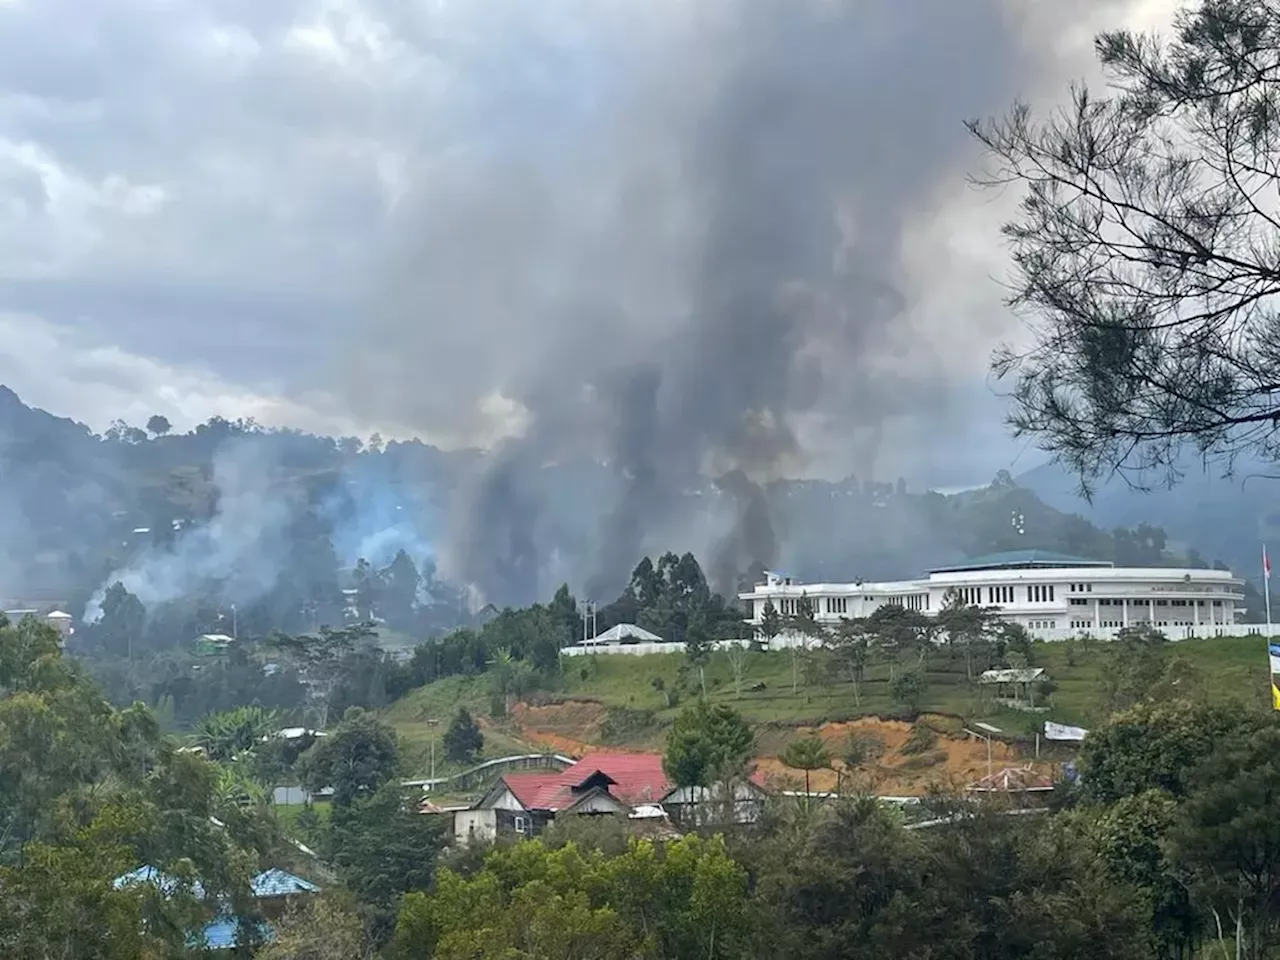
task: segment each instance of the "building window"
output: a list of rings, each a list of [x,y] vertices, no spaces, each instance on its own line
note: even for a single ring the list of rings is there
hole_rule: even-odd
[[[528,833],[528,822],[525,817],[516,815],[514,818],[514,831],[519,834],[524,834]]]

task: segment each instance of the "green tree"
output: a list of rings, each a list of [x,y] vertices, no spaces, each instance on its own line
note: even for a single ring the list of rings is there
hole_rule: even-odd
[[[146,427],[147,432],[155,436],[162,436],[168,434],[172,428],[170,421],[162,415],[154,414],[147,420]]]
[[[915,669],[900,673],[890,683],[890,695],[894,700],[907,706],[913,713],[918,712],[921,703],[927,690],[927,682],[923,670]]]
[[[336,693],[344,680],[347,661],[358,651],[372,647],[373,634],[366,626],[344,629],[321,627],[317,634],[294,637],[278,634],[268,642],[296,664],[300,675],[311,691],[317,705],[318,725],[321,730],[327,727],[330,710]]]
[[[1082,789],[1087,799],[1105,804],[1155,788],[1180,798],[1186,792],[1185,778],[1207,757],[1238,736],[1246,719],[1239,708],[1230,704],[1198,704],[1181,701],[1141,703],[1114,715],[1091,731],[1082,746],[1080,757]]]
[[[710,787],[715,782],[739,775],[754,752],[755,738],[749,725],[741,715],[724,704],[713,704],[704,698],[682,710],[673,723],[668,736],[663,765],[668,777],[678,786]]]
[[[1249,959],[1271,957],[1280,924],[1280,819],[1276,816],[1280,787],[1280,729],[1269,717],[1214,749],[1189,776],[1189,789],[1172,836],[1172,859],[1191,874],[1193,890],[1220,921],[1228,919],[1242,956]]]
[[[710,659],[712,639],[709,633],[705,616],[698,614],[690,623],[685,636],[685,655],[688,663],[697,670],[702,696],[706,696],[705,668]]]
[[[458,764],[474,763],[483,748],[484,737],[478,725],[465,707],[459,707],[442,739],[445,756],[452,762]]]
[[[830,768],[832,758],[824,742],[815,734],[790,742],[779,757],[780,761],[787,767],[803,771],[805,784],[805,808],[809,808],[811,796],[810,781],[811,771]]]
[[[1150,626],[1133,626],[1122,629],[1114,642],[1108,645],[1106,657],[1107,662],[1103,677],[1108,704],[1114,710],[1124,709],[1147,698],[1165,673],[1164,649],[1167,644],[1165,636]]]
[[[334,807],[350,805],[357,797],[372,793],[396,776],[399,766],[399,752],[395,731],[372,714],[358,708],[349,708],[342,722],[329,736],[321,738],[302,757],[303,784],[312,794],[331,786]]]
[[[760,633],[766,641],[766,645],[782,632],[783,626],[782,618],[770,598],[766,600],[761,613]]]
[[[255,960],[371,960],[375,955],[373,946],[355,904],[333,894],[310,898],[289,907],[282,918],[274,924],[275,939],[256,954]]]
[[[419,571],[407,552],[401,549],[388,566],[379,571],[377,579],[380,584],[381,611],[390,626],[398,630],[413,630],[419,591],[422,583]]]
[[[1002,622],[998,615],[998,608],[986,608],[966,603],[956,589],[949,589],[943,599],[943,604],[937,615],[937,625],[952,649],[959,647],[964,653],[967,679],[972,682],[975,658],[984,665],[989,663],[991,653],[995,645],[994,638],[995,633]]]
[[[1061,827],[1080,836],[1097,852],[1115,881],[1132,885],[1144,893],[1150,909],[1150,920],[1144,926],[1150,930],[1155,951],[1161,956],[1176,957],[1193,955],[1200,940],[1201,919],[1189,896],[1188,889],[1168,855],[1169,838],[1177,816],[1178,802],[1163,790],[1148,790],[1124,797],[1106,806],[1090,805],[1068,814]]]
[[[194,745],[201,746],[212,761],[227,761],[241,753],[252,751],[259,747],[263,740],[275,732],[278,726],[278,716],[275,711],[267,710],[256,704],[218,713],[208,714],[197,723],[193,736]]]
[[[135,647],[143,637],[146,615],[146,609],[138,598],[127,590],[121,582],[115,582],[106,592],[102,601],[100,619],[90,627],[91,642],[95,642],[108,652],[118,656],[122,654],[132,662]]]
[[[842,617],[832,634],[831,641],[837,663],[849,680],[854,697],[855,706],[860,706],[860,689],[870,657],[870,636],[867,622],[861,619],[853,620]]]
[[[429,889],[434,877],[436,860],[448,839],[445,818],[421,815],[407,801],[399,784],[387,783],[375,792],[361,795],[348,806],[335,806],[331,814],[324,844],[346,887],[364,901],[385,910],[406,892]]]
[[[1095,45],[1108,77],[1108,97],[1077,86],[1068,109],[1040,119],[1021,103],[1005,118],[969,124],[994,161],[982,182],[1026,188],[1018,214],[1005,228],[1014,264],[1010,303],[1030,321],[1030,344],[1000,355],[994,370],[1014,382],[1012,423],[1079,474],[1085,488],[1115,468],[1152,469],[1176,480],[1184,442],[1211,459],[1249,452],[1274,460],[1276,427],[1271,371],[1278,355],[1274,317],[1263,305],[1280,287],[1269,252],[1279,233],[1273,213],[1256,199],[1280,188],[1276,158],[1280,116],[1272,107],[1273,77],[1280,64],[1280,8],[1260,0],[1202,0],[1181,10],[1167,41],[1123,31],[1101,34]]]

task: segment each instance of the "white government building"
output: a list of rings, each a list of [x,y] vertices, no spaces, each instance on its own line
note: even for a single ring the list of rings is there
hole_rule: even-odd
[[[796,614],[801,598],[809,598],[818,623],[829,624],[868,616],[878,607],[894,604],[932,616],[941,609],[949,592],[955,590],[965,603],[999,608],[1002,616],[1025,627],[1036,639],[1061,640],[1086,634],[1101,638],[1114,637],[1123,627],[1150,624],[1172,639],[1264,632],[1264,626],[1236,627],[1237,618],[1244,614],[1243,581],[1228,571],[1206,569],[1118,567],[1113,564],[1035,550],[997,554],[930,571],[925,579],[892,582],[804,583],[769,572],[765,581],[739,596],[752,615],[748,623],[759,626],[767,601],[783,616]]]

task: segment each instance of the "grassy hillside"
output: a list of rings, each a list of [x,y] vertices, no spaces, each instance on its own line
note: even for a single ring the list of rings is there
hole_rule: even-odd
[[[451,678],[415,690],[385,711],[415,758],[425,761],[432,730],[426,719],[440,717],[439,735],[459,705],[466,705],[485,725],[486,757],[525,750],[534,745],[570,750],[585,744],[659,749],[670,721],[691,695],[696,676],[688,674],[675,706],[668,705],[667,693],[677,688],[680,655],[630,656],[607,655],[564,660],[563,689],[515,706],[508,718],[488,719],[489,689],[485,677]],[[890,698],[888,668],[884,664],[871,667],[856,702],[850,685],[835,678],[806,684],[802,674],[793,692],[791,656],[785,652],[767,652],[751,655],[740,695],[736,693],[728,660],[717,654],[705,672],[709,695],[732,705],[760,727],[762,752],[789,738],[794,728],[865,716],[902,717],[907,711]],[[1105,644],[1088,650],[1059,643],[1036,644],[1033,659],[1058,684],[1045,714],[1028,714],[996,705],[965,680],[963,660],[938,653],[931,662],[922,711],[988,722],[1014,735],[1029,735],[1046,719],[1087,726],[1098,722],[1105,713],[1104,666]],[[1192,669],[1192,675],[1210,696],[1264,706],[1268,701],[1266,642],[1256,636],[1184,641],[1167,647],[1164,656],[1182,658]],[[755,683],[764,683],[763,690],[748,690]]]

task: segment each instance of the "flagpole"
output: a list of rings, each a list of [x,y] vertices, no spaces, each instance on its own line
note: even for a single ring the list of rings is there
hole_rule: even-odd
[[[1263,551],[1264,593],[1265,607],[1268,639],[1272,634],[1272,621],[1270,591],[1271,567],[1266,545],[1264,543]]]

